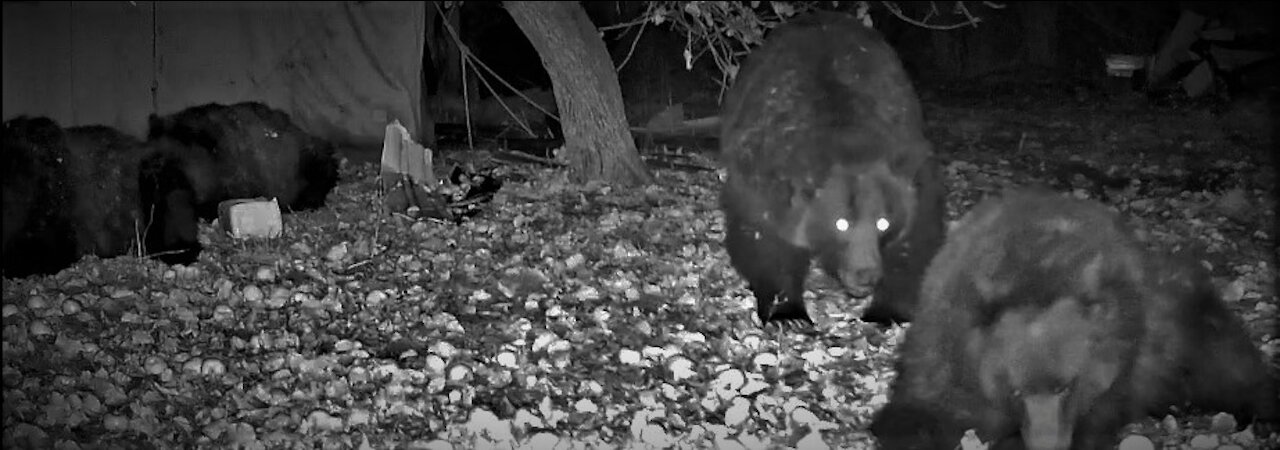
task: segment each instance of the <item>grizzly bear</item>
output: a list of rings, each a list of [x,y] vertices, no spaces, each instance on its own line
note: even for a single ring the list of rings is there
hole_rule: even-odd
[[[918,98],[893,48],[876,32],[843,13],[816,13],[780,26],[747,59],[726,97],[721,111],[721,158],[728,172],[720,197],[725,219],[725,244],[731,263],[753,291],[761,324],[811,322],[803,298],[805,279],[813,260],[854,298],[875,297],[863,315],[865,321],[883,323],[910,321],[923,271],[944,239],[944,186],[930,142],[922,135],[922,116]]]
[[[73,196],[71,215],[75,218],[77,253],[81,255],[95,255],[105,258],[128,254],[137,249],[137,240],[146,234],[145,224],[141,221],[139,187],[139,164],[151,149],[136,138],[111,127],[99,125],[70,127],[65,130],[67,147],[72,156],[69,173]]]
[[[66,138],[60,125],[48,118],[20,116],[4,122],[1,153],[3,168],[2,186],[3,204],[3,237],[0,241],[0,269],[5,277],[25,277],[31,275],[55,273],[77,261],[74,226],[68,213],[73,197],[68,177],[68,152]]]
[[[338,161],[332,144],[307,133],[294,123],[286,113],[256,102],[245,102],[231,105],[209,104],[192,107],[166,117],[151,116],[148,140],[156,150],[142,165],[141,188],[151,226],[161,233],[148,236],[148,252],[164,254],[170,262],[193,261],[201,248],[195,237],[198,219],[212,219],[217,216],[217,205],[224,200],[255,197],[276,198],[285,212],[307,210],[321,207],[338,180]]]
[[[4,132],[4,274],[13,277],[55,273],[70,266],[87,254],[107,258],[132,253],[140,236],[146,232],[139,220],[138,164],[149,148],[137,139],[110,127],[98,125],[63,128],[54,120],[42,117],[31,118],[23,116],[6,122]]]
[[[952,449],[970,428],[995,448],[1066,449],[1113,448],[1124,425],[1173,406],[1230,412],[1242,419],[1270,423],[1277,419],[1275,382],[1242,325],[1219,298],[1206,270],[1191,261],[1149,250],[1118,214],[1095,202],[1071,199],[1042,191],[1026,189],[982,202],[962,219],[927,270],[916,317],[902,346],[889,404],[877,413],[871,429],[885,449]]]

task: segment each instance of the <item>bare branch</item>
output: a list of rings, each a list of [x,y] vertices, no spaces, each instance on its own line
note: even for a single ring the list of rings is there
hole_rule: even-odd
[[[645,20],[642,22],[640,27],[628,50],[628,52],[621,63],[615,68],[615,71],[620,72],[627,65],[635,50],[639,40],[643,35],[649,22]]]
[[[914,19],[909,17],[901,10],[901,6],[892,1],[882,1],[881,4],[894,16],[903,21],[923,28],[937,30],[948,30],[971,26],[976,27],[982,20],[980,17],[974,16],[969,13],[963,2],[956,2],[956,9],[966,17],[965,21],[959,23],[942,25],[933,25],[926,22],[936,15],[940,15],[937,10],[937,4],[931,2],[931,7],[925,18],[921,20]]]
[[[466,57],[466,59],[476,66],[482,68],[509,90],[521,98],[541,112],[558,121],[560,118],[545,109],[540,105],[527,97],[524,93],[518,90],[477,57],[461,40],[457,32],[447,22],[444,22],[445,28],[453,39],[460,50]],[[524,125],[506,105],[500,100],[502,96],[497,93],[483,76],[478,76],[481,80],[508,113],[522,125]],[[436,2],[435,6],[438,10],[441,7]],[[439,13],[443,14],[442,9]]]
[[[649,22],[649,16],[647,13],[645,16],[628,22],[601,27],[597,27],[599,31],[610,31],[623,28],[629,28],[638,25],[643,26]]]
[[[818,8],[821,2],[805,1],[760,4],[765,2],[667,1],[652,3],[642,19],[666,21],[673,30],[683,31],[686,36],[685,50],[689,53],[690,64],[709,54],[722,74],[721,84],[725,85],[733,80],[732,68],[737,67],[737,62],[757,44],[768,30],[796,16]],[[986,0],[979,2],[956,2],[951,14],[963,16],[959,23],[934,24],[944,15],[937,2],[929,2],[923,18],[917,19],[908,16],[897,1],[884,0],[877,3],[892,15],[905,22],[923,28],[937,30],[948,30],[977,25],[984,20],[972,11],[967,3],[980,4],[992,9],[1005,9],[1004,4]],[[873,2],[856,2],[865,7]]]

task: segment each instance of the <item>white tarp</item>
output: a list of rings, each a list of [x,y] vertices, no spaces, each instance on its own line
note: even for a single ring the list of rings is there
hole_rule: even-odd
[[[420,122],[421,74],[425,19],[425,2],[109,2],[4,2],[3,9],[3,119],[25,114],[49,116],[66,126],[96,124],[113,126],[140,137],[145,134],[147,116],[153,112],[169,114],[187,107],[212,102],[260,101],[290,113],[298,124],[312,133],[343,142],[380,143],[387,123],[397,119],[416,137]]]

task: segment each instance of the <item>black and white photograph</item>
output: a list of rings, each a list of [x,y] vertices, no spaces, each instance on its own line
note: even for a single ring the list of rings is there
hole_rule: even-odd
[[[467,1],[3,1],[0,349],[4,449],[510,449],[1260,450],[1280,448],[1280,171],[1280,2],[1211,1]]]

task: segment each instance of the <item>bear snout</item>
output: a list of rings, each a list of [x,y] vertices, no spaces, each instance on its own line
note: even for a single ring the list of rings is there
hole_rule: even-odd
[[[875,286],[879,281],[881,277],[881,270],[879,266],[875,266],[856,268],[848,270],[841,274],[840,281],[851,296],[857,298],[863,298],[872,294]]]

